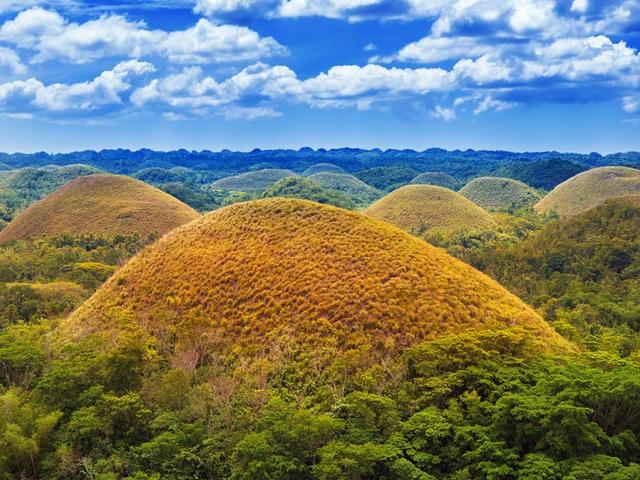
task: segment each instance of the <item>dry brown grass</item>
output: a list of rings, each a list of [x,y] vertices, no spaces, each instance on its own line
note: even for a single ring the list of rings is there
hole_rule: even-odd
[[[562,217],[567,217],[579,214],[595,207],[610,199],[629,195],[640,194],[640,170],[627,167],[602,167],[589,170],[579,174],[560,184],[539,202],[535,206],[537,213],[547,213],[556,212]]]
[[[533,310],[488,277],[460,261],[389,224],[337,208],[300,200],[275,198],[233,205],[209,214],[166,235],[127,264],[65,322],[64,331],[73,338],[95,332],[117,332],[138,324],[161,345],[180,345],[194,348],[209,338],[216,342],[215,351],[244,356],[273,350],[284,344],[335,352],[368,346],[377,351],[390,352],[446,333],[512,326],[525,328],[547,349],[563,347],[567,344]]]
[[[163,234],[200,216],[197,212],[175,198],[147,184],[125,176],[100,174],[78,178],[30,207],[11,222],[0,234],[0,242],[63,234],[95,234],[109,236],[119,234],[130,234],[137,233],[144,236],[154,233]]]
[[[425,233],[434,229],[440,229],[450,231],[491,229],[497,225],[491,215],[474,203],[455,192],[441,187],[430,185],[408,185],[392,192],[365,210],[365,215],[390,223],[411,233]]]

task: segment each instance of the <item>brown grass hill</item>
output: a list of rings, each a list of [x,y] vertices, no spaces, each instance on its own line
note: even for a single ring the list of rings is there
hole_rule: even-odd
[[[480,177],[470,181],[458,192],[463,196],[484,208],[497,210],[518,209],[533,205],[540,200],[542,196],[539,192],[520,181],[507,178],[491,177]]]
[[[101,235],[138,234],[145,236],[152,234],[161,235],[200,216],[197,212],[173,197],[149,185],[129,177],[106,174],[100,174],[77,178],[33,205],[18,216],[4,229],[0,232],[0,243],[17,240],[64,234],[94,234]]]
[[[494,228],[497,224],[490,214],[474,203],[455,192],[441,187],[430,185],[409,185],[395,190],[365,210],[365,215],[390,223],[410,233],[417,234],[425,233],[436,229],[444,231],[482,230]]]
[[[560,184],[539,202],[534,207],[537,212],[547,214],[555,212],[562,217],[568,217],[585,212],[601,204],[610,199],[629,195],[640,194],[640,170],[634,168],[614,166],[595,168],[579,174]]]
[[[212,183],[211,188],[218,189],[242,191],[261,190],[270,186],[282,179],[287,177],[296,176],[294,172],[284,169],[262,169],[244,173],[234,176],[222,178]]]
[[[418,175],[410,182],[413,184],[422,184],[439,186],[453,190],[457,190],[463,185],[460,181],[453,177],[445,173],[437,172],[426,172]]]
[[[378,358],[447,333],[518,327],[544,349],[565,348],[566,342],[528,306],[485,275],[442,251],[388,224],[346,210],[297,199],[266,199],[228,206],[169,233],[129,262],[63,323],[63,338],[81,339],[93,333],[115,338],[137,325],[161,355],[176,365],[222,365],[233,359],[242,362],[260,359],[281,369],[289,361],[310,362],[322,371],[343,352],[367,349]]]
[[[344,169],[337,165],[329,163],[320,163],[313,165],[306,169],[301,175],[307,177],[313,175],[317,173],[327,173],[325,172],[331,173],[344,174],[346,173]]]

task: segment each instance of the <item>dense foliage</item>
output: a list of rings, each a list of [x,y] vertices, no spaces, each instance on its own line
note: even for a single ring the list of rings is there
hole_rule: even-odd
[[[19,321],[35,320],[43,318],[51,318],[72,311],[107,279],[115,270],[121,264],[153,239],[134,236],[99,237],[91,235],[77,236],[66,235],[44,239],[14,242],[0,247],[0,327]]]
[[[463,196],[480,206],[487,209],[494,210],[502,210],[513,211],[532,206],[540,200],[543,195],[539,192],[525,184],[519,181],[507,178],[489,177],[479,177],[466,184],[459,192]]]
[[[301,177],[288,177],[267,188],[261,193],[260,198],[282,197],[287,198],[296,198],[308,200],[323,204],[328,204],[347,209],[355,209],[356,203],[346,194],[336,190],[324,188],[318,183],[310,179]]]
[[[568,160],[556,159],[550,159],[526,163],[511,163],[500,167],[490,173],[494,176],[510,178],[521,181],[530,186],[539,189],[550,190],[554,188],[559,184],[580,173],[588,169],[586,166]]]

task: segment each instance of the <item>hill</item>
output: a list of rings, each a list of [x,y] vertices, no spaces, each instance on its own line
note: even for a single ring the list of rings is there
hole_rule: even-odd
[[[388,190],[408,183],[420,173],[413,168],[402,166],[381,166],[366,169],[356,172],[355,176],[364,182],[380,190]]]
[[[365,210],[365,215],[393,224],[411,233],[419,234],[435,229],[441,229],[450,231],[469,230],[479,230],[493,227],[496,225],[491,215],[475,204],[457,193],[444,188],[430,185],[408,185],[392,192]]]
[[[457,190],[463,185],[460,181],[445,173],[437,172],[426,172],[418,175],[410,182],[413,184],[420,184],[440,186],[452,190]]]
[[[152,234],[163,234],[172,229],[200,217],[197,212],[173,197],[151,186],[132,178],[107,174],[100,174],[78,178],[30,207],[11,222],[0,234],[0,242],[63,234],[86,234],[111,235],[136,233],[145,236]]]
[[[447,333],[518,325],[534,334],[550,348],[563,342],[529,307],[487,277],[436,248],[389,225],[355,213],[302,200],[268,199],[233,205],[217,211],[172,232],[138,255],[115,275],[70,317],[66,326],[74,334],[119,329],[114,313],[119,311],[159,341],[176,342],[177,348],[194,349],[194,340],[211,343],[216,353],[259,355],[284,348],[317,358],[366,345],[387,352]],[[167,344],[159,348],[174,348]]]
[[[275,197],[290,198],[295,198],[313,201],[319,203],[333,205],[341,208],[350,209],[355,209],[355,204],[348,195],[338,191],[324,188],[318,183],[310,179],[299,177],[288,177],[281,180],[264,190],[259,198],[271,198]]]
[[[289,170],[281,169],[263,169],[244,173],[239,175],[223,178],[212,183],[211,186],[218,189],[235,190],[241,191],[250,190],[260,190],[270,186],[283,178],[295,176],[295,173]]]
[[[538,189],[551,190],[564,181],[588,169],[589,168],[579,164],[568,160],[558,159],[549,159],[526,163],[511,163],[497,168],[490,174],[493,176],[510,178],[521,181],[530,186]]]
[[[326,172],[343,174],[346,173],[344,169],[336,165],[329,163],[320,163],[311,166],[305,170],[302,174],[302,176],[310,176],[317,173],[322,173]]]
[[[32,167],[0,172],[0,204],[5,205],[12,214],[25,208],[34,202],[43,198],[50,193],[76,178],[99,173],[96,168],[85,165],[54,166],[49,165],[37,168]]]
[[[493,209],[517,209],[533,205],[541,199],[542,195],[524,183],[520,181],[507,178],[489,177],[481,177],[472,180],[463,187],[459,192],[463,196],[484,208]]]
[[[640,193],[640,170],[627,167],[600,167],[583,172],[560,184],[539,202],[535,206],[535,210],[539,213],[550,213],[555,211],[562,217],[575,215],[589,210],[603,203],[609,199]]]
[[[324,172],[312,175],[308,178],[325,188],[339,192],[351,198],[354,203],[359,206],[365,206],[378,199],[382,194],[376,189],[365,183],[353,175]]]

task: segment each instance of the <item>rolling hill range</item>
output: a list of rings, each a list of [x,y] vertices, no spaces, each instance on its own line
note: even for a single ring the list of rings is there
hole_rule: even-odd
[[[349,195],[332,189],[325,188],[318,183],[308,178],[300,177],[287,177],[279,181],[275,184],[267,188],[261,193],[260,198],[271,198],[275,197],[294,198],[313,201],[319,203],[333,205],[338,207],[352,210],[356,208],[356,204]]]
[[[153,233],[161,235],[178,226],[200,217],[197,212],[173,197],[149,185],[129,177],[106,174],[99,174],[78,178],[33,205],[13,220],[0,234],[0,242],[63,234],[96,234],[103,235],[132,234],[136,233],[145,236]]]
[[[474,203],[455,192],[441,187],[430,185],[408,185],[392,192],[369,207],[364,211],[365,215],[390,223],[411,233],[419,234],[436,229],[441,229],[450,231],[471,230],[480,230],[494,227],[496,223],[490,214]]]
[[[542,195],[532,188],[520,181],[507,178],[489,177],[481,177],[472,180],[463,187],[459,192],[463,196],[484,208],[491,209],[517,209],[533,205],[541,199]]]
[[[382,193],[356,177],[352,175],[327,172],[323,172],[308,176],[309,180],[316,182],[324,188],[339,192],[351,198],[356,205],[361,206],[367,205],[381,197]]]
[[[261,169],[234,176],[223,178],[212,183],[210,187],[219,189],[243,191],[260,190],[270,186],[282,179],[288,177],[295,176],[295,173],[289,170],[281,169]]]
[[[588,167],[568,160],[556,159],[550,159],[546,160],[541,160],[529,163],[512,163],[502,166],[491,172],[491,175],[497,177],[504,177],[519,180],[532,187],[546,190],[550,190],[566,180],[588,169]]]
[[[302,174],[302,176],[309,176],[313,175],[317,173],[336,173],[343,174],[347,172],[341,167],[330,163],[320,163],[311,166],[305,170]]]
[[[626,167],[600,167],[583,172],[560,184],[539,202],[535,206],[535,210],[539,213],[547,213],[556,212],[562,217],[572,216],[589,210],[603,203],[609,199],[640,193],[640,170]]]
[[[457,190],[463,185],[460,181],[453,177],[445,173],[437,172],[426,172],[418,175],[410,182],[413,184],[422,184],[439,186],[453,190]]]
[[[117,311],[136,322],[159,342],[161,351],[192,350],[204,342],[217,353],[255,357],[284,350],[331,360],[337,352],[368,346],[382,352],[394,351],[446,333],[518,326],[531,333],[545,349],[564,348],[565,342],[526,305],[486,276],[436,248],[392,226],[355,213],[302,200],[270,199],[232,205],[173,231],[133,259],[68,319],[63,329],[75,337],[99,331],[118,331]]]

